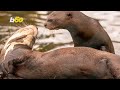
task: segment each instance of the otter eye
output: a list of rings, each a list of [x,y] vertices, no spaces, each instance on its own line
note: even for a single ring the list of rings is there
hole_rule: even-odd
[[[49,22],[53,22],[53,19],[48,19],[47,21]]]
[[[67,16],[71,18],[72,18],[72,14],[71,13],[67,13]]]
[[[69,14],[68,12],[67,16],[71,16],[70,12]]]

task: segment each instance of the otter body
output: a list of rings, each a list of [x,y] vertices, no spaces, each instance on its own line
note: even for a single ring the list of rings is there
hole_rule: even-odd
[[[32,48],[34,43],[33,41],[34,39],[37,35],[37,28],[34,26],[27,26],[29,27],[22,28],[20,32],[16,32],[16,33],[12,35],[12,36],[5,45],[4,54],[2,57],[4,57],[2,61],[0,63],[0,77],[3,79],[119,79],[120,77],[120,56],[110,53],[98,50],[92,48],[84,47],[80,47],[64,48],[56,50],[49,52],[43,52],[33,51]],[[17,34],[22,33],[20,34],[22,35],[18,36],[17,35]],[[22,36],[23,36],[26,35],[26,37],[20,37]],[[17,39],[16,40],[16,36],[17,36]]]
[[[16,79],[16,77],[24,79],[113,79],[120,78],[119,76],[120,74],[120,57],[114,54],[109,53],[97,50],[90,48],[85,47],[69,48],[65,48],[56,50],[51,52],[45,53],[40,52],[36,51],[33,51],[28,48],[23,46],[24,45],[16,45],[14,48],[14,50],[9,52],[6,57],[6,59],[2,64],[2,65],[9,74],[13,74]],[[8,77],[6,78],[10,78],[12,77]]]
[[[49,15],[48,16],[47,20],[45,24],[45,27],[51,30],[56,29],[67,29],[70,33],[72,37],[74,44],[75,47],[83,46],[88,47],[94,48],[99,50],[106,51],[111,53],[115,53],[113,45],[111,40],[107,33],[100,24],[97,20],[87,16],[82,13],[78,11],[55,11],[53,12]]]

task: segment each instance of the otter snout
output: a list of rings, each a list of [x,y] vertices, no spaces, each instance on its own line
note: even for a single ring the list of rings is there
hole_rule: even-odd
[[[53,19],[48,19],[47,22],[53,22]]]
[[[44,27],[47,27],[48,26],[47,23],[52,23],[53,21],[53,19],[48,19],[44,25]]]
[[[47,24],[45,22],[44,27],[47,27]]]
[[[50,29],[48,30],[52,30],[56,29],[56,21],[52,19],[48,19],[44,24],[44,27]]]

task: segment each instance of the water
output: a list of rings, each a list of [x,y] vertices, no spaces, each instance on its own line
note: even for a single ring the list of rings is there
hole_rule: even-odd
[[[48,14],[48,12],[46,11],[0,11],[0,47],[4,47],[2,46],[5,42],[14,32],[20,28],[25,26],[26,25],[31,25],[29,24],[36,25],[38,27],[39,33],[37,37],[36,44],[35,42],[34,49],[36,50],[43,51],[41,52],[52,50],[59,48],[68,47],[73,47],[73,42],[71,37],[68,31],[63,29],[62,29],[58,31],[50,31],[47,29],[43,27],[43,25],[45,21]],[[91,17],[98,19],[103,27],[106,31],[112,40],[114,45],[116,54],[120,55],[120,11],[81,11],[85,14]],[[14,17],[16,16],[22,17],[24,18],[24,22],[22,23],[10,23],[10,17]]]
[[[32,11],[0,11],[0,44],[4,44],[6,41],[14,32],[20,28],[30,24],[35,25],[39,27],[42,26],[44,20],[45,22],[45,19],[40,17],[42,16],[46,16],[47,12],[44,12],[40,11],[42,12]],[[25,20],[21,23],[11,23],[10,20],[11,17],[15,18],[17,16],[21,17]]]
[[[2,48],[7,39],[17,30],[22,27],[26,26],[27,25],[36,25],[38,28],[39,34],[38,34],[36,42],[34,46],[34,49],[38,50],[43,52],[46,51],[59,47],[66,45],[64,44],[68,45],[72,42],[70,41],[66,42],[68,41],[64,39],[58,40],[60,39],[59,36],[61,37],[65,37],[63,36],[61,36],[61,30],[60,32],[52,31],[51,32],[47,29],[43,27],[44,25],[44,23],[48,14],[50,13],[46,11],[0,11],[0,47]],[[24,19],[22,23],[14,23],[10,22],[10,17],[15,18],[16,16],[20,17]],[[62,33],[64,33],[63,31]]]
[[[115,49],[115,53],[119,55],[120,55],[120,11],[82,11],[83,13],[91,17],[98,19],[101,24],[106,31],[110,37],[113,43]]]

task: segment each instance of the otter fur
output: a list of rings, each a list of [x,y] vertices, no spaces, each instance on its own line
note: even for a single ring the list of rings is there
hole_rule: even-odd
[[[53,51],[47,52],[32,51],[32,45],[33,47],[34,43],[31,45],[30,43],[32,42],[33,38],[37,36],[37,28],[34,27],[36,26],[29,26],[28,31],[33,33],[28,33],[28,36],[31,35],[31,40],[29,40],[28,41],[29,37],[25,37],[19,38],[21,42],[22,38],[25,41],[21,43],[20,44],[19,40],[13,40],[11,39],[9,43],[10,44],[5,51],[6,55],[4,59],[0,64],[0,70],[1,78],[4,79],[29,79],[119,79],[120,77],[120,56],[107,52],[91,48],[87,47],[75,47],[58,49]],[[23,31],[20,32],[24,32],[24,28]],[[14,35],[11,37],[14,37],[15,33]],[[11,48],[12,46],[12,49],[8,49]],[[27,39],[27,42],[25,42],[26,41]]]
[[[72,37],[73,41],[75,47],[77,47],[81,46],[94,48],[99,50],[106,51],[111,53],[115,53],[113,45],[111,40],[109,36],[105,30],[103,28],[98,21],[98,20],[92,18],[87,16],[81,12],[79,11],[54,11],[48,15],[46,22],[44,25],[45,25],[45,27],[51,30],[58,29],[67,29],[70,33]]]

